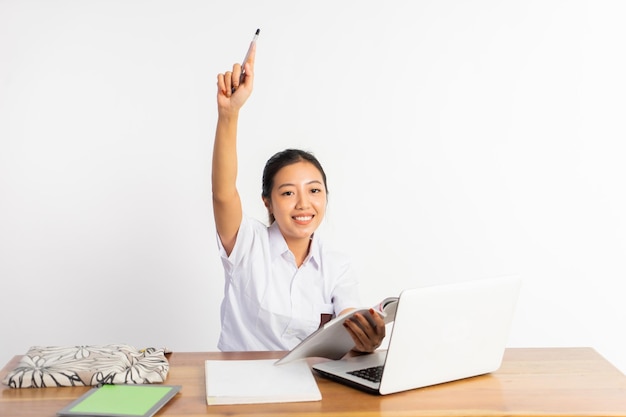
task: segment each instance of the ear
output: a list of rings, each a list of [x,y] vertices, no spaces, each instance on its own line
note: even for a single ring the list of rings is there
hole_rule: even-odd
[[[270,213],[271,215],[271,209],[270,211],[271,205],[271,200],[269,198],[263,197],[262,198],[263,202],[265,206]]]

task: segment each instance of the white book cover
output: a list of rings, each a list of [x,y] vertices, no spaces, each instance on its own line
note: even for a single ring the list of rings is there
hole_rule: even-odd
[[[280,366],[275,365],[276,359],[266,360],[205,360],[205,366],[207,405],[244,404],[283,402],[295,402],[320,401],[322,397],[314,377],[306,361],[299,361]]]
[[[321,357],[336,360],[340,359],[354,347],[354,342],[347,330],[343,327],[343,323],[358,313],[363,314],[366,318],[370,319],[369,308],[354,310],[341,316],[337,317],[326,323],[306,338],[290,351],[282,358],[277,361],[278,365],[289,363],[293,361],[310,357]],[[398,302],[398,297],[388,297],[383,300],[377,305],[373,307],[384,319],[385,325],[394,321]]]

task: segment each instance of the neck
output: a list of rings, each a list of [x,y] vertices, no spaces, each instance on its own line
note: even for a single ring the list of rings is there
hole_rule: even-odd
[[[309,253],[312,240],[311,238],[305,238],[307,239],[302,239],[287,241],[287,245],[289,249],[295,257],[296,264],[299,268],[302,265]]]

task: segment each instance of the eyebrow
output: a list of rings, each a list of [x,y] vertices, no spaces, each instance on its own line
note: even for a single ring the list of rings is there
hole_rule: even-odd
[[[321,181],[317,180],[313,180],[308,182],[304,185],[308,185],[315,184],[323,185]],[[280,188],[291,186],[295,186],[295,184],[291,183],[285,183],[278,186],[277,189],[282,189]]]

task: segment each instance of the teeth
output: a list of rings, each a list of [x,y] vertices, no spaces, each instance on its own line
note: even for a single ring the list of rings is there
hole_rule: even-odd
[[[307,221],[312,219],[312,216],[295,216],[294,218],[299,221]]]

